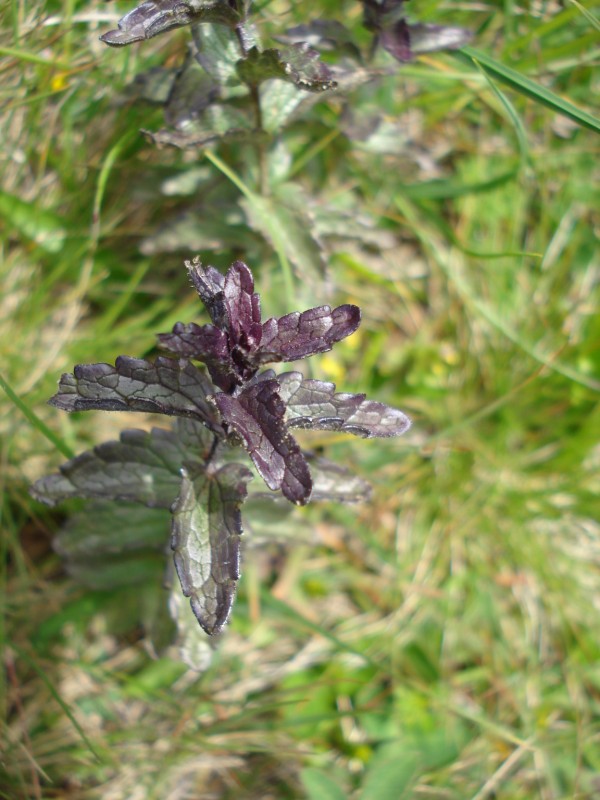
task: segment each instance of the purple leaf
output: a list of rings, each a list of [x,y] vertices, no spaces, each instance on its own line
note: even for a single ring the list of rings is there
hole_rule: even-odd
[[[260,363],[279,361],[291,361],[330,350],[335,343],[350,335],[360,326],[360,309],[353,305],[342,305],[333,310],[327,305],[301,312],[294,312],[277,319],[269,319],[263,325],[262,338],[258,358]]]
[[[462,47],[468,43],[472,37],[471,32],[462,28],[423,24],[410,25],[405,20],[401,20],[389,28],[384,28],[380,33],[380,42],[382,47],[400,62],[408,62],[421,53],[432,52],[447,49],[456,49]]]
[[[224,298],[230,345],[231,349],[238,347],[244,353],[253,352],[260,343],[262,330],[261,321],[260,300],[259,295],[254,292],[254,283],[252,273],[248,267],[241,261],[237,261],[232,264],[225,277],[224,292]]]
[[[397,60],[403,63],[411,61],[417,54],[435,51],[460,48],[469,42],[472,37],[471,32],[466,29],[426,24],[410,24],[406,21],[404,8],[405,0],[362,0],[364,8],[364,25],[377,34],[381,46]]]
[[[229,391],[237,384],[238,380],[233,362],[230,356],[228,338],[223,331],[212,325],[199,326],[194,323],[186,324],[176,323],[171,334],[158,334],[160,345],[167,350],[180,357],[200,360],[205,363],[215,384],[224,391]]]
[[[177,324],[171,334],[159,334],[161,345],[181,357],[200,359],[206,364],[216,385],[225,392],[229,393],[251,380],[260,365],[274,361],[290,361],[327,351],[337,342],[354,332],[360,324],[360,310],[354,305],[342,305],[333,310],[327,305],[300,312],[294,312],[278,319],[272,318],[261,324],[260,296],[254,291],[253,277],[249,268],[241,261],[234,262],[224,277],[211,267],[204,269],[198,259],[187,263],[191,278],[213,321],[213,325],[202,326]]]
[[[401,20],[392,27],[381,30],[379,37],[379,41],[384,50],[388,52],[397,60],[401,62],[407,62],[411,61],[413,57],[409,27],[405,20]]]
[[[125,15],[118,23],[118,29],[110,31],[100,37],[101,41],[111,46],[118,47],[125,46],[138,41],[147,40],[167,31],[195,23],[213,23],[234,26],[239,20],[239,14],[222,0],[147,0]]]
[[[466,45],[472,38],[472,33],[467,29],[457,27],[441,26],[429,24],[408,25],[410,44],[412,55],[449,49],[457,49]]]
[[[305,380],[300,372],[289,372],[278,376],[281,397],[286,407],[286,422],[291,427],[301,427],[316,430],[334,430],[353,434],[365,438],[398,436],[410,428],[410,419],[401,411],[376,401],[367,400],[364,394],[335,393],[335,384],[316,380]]]
[[[223,360],[228,358],[227,338],[224,332],[213,325],[198,326],[194,323],[187,324],[176,323],[171,334],[158,334],[158,338],[162,347],[180,358],[187,359],[191,358],[203,361],[214,358]]]
[[[309,469],[298,444],[288,432],[284,422],[285,406],[279,395],[279,385],[277,380],[258,381],[249,386],[237,397],[219,393],[214,399],[224,421],[239,436],[261,476],[271,490],[281,489],[284,496],[298,505],[305,504],[311,495],[312,483]]]
[[[217,270],[210,266],[203,268],[198,256],[191,261],[185,262],[192,283],[206,307],[213,322],[216,327],[223,329],[225,325],[224,289],[225,277]]]
[[[339,465],[321,457],[306,454],[309,464],[314,486],[311,500],[326,500],[338,502],[354,503],[367,501],[371,494],[371,488],[369,484],[351,471]]]
[[[173,510],[171,543],[175,565],[184,595],[190,598],[191,607],[201,626],[209,634],[219,633],[229,618],[240,573],[240,537],[242,530],[240,508],[247,494],[246,484],[253,475],[240,464],[228,464],[217,471],[190,474],[184,469],[179,496]]]
[[[81,365],[76,366],[73,373],[63,373],[59,385],[59,390],[49,403],[68,412],[86,410],[137,411],[189,417],[201,421],[217,434],[223,434],[212,406],[206,398],[215,391],[204,373],[190,363],[160,357],[153,363],[144,360],[122,356],[117,359],[114,367],[105,363]]]
[[[328,500],[336,502],[351,503],[366,502],[371,494],[371,487],[368,483],[348,469],[309,452],[303,451],[303,454],[309,465],[313,484],[313,489],[310,498],[311,502]],[[251,484],[249,491],[249,498],[263,500],[282,501],[280,493],[269,492],[264,490],[260,485]]]

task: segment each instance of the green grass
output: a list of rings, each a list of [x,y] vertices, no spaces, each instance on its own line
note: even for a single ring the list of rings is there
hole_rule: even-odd
[[[327,206],[370,217],[372,245],[345,236],[327,239],[328,288],[319,285],[314,246],[295,229],[271,245],[268,230],[250,228],[237,204],[241,194],[219,162],[256,197],[252,152],[220,147],[209,160],[151,147],[136,131],[161,125],[160,113],[147,105],[119,100],[119,91],[148,66],[181,61],[189,33],[180,31],[120,52],[100,47],[97,37],[119,13],[112,4],[59,0],[26,4],[11,0],[0,22],[0,152],[3,180],[0,196],[0,455],[3,657],[0,798],[21,799],[320,798],[462,800],[591,800],[600,794],[600,529],[598,522],[600,479],[600,325],[598,311],[598,112],[593,107],[599,9],[589,2],[455,4],[423,1],[410,11],[425,19],[465,25],[477,33],[465,54],[431,54],[381,82],[354,91],[347,113],[340,99],[317,103],[284,134],[289,172],[309,197],[317,221]],[[50,513],[28,497],[27,485],[74,453],[149,420],[97,414],[67,416],[45,405],[60,374],[76,363],[153,353],[155,332],[201,315],[181,265],[195,250],[144,255],[139,246],[165,221],[191,209],[199,222],[193,232],[203,258],[221,268],[241,256],[256,270],[266,313],[288,312],[292,290],[306,302],[359,302],[364,319],[360,332],[310,367],[317,374],[405,409],[415,419],[411,433],[399,441],[362,441],[325,434],[310,441],[372,480],[373,502],[359,509],[319,505],[295,513],[288,529],[247,535],[243,577],[233,619],[206,674],[197,675],[173,658],[151,659],[144,648],[142,623],[162,592],[128,586],[104,592],[83,588],[68,576],[49,544],[70,509]],[[351,141],[339,131],[349,114],[382,116],[391,127],[387,144]],[[262,28],[275,30],[307,19],[307,3],[261,2]],[[203,169],[195,195],[162,194],[161,185],[193,168]],[[359,3],[321,1],[317,8],[359,29]],[[299,246],[311,278],[305,282],[293,257]]]

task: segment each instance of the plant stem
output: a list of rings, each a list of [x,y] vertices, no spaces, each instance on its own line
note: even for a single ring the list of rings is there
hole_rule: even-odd
[[[262,136],[263,132],[263,122],[260,95],[260,88],[256,85],[250,86],[250,95],[255,114],[255,125],[259,138],[256,145],[259,175],[258,180],[258,191],[261,196],[266,196],[269,192],[269,186],[268,163],[266,146]]]
[[[249,85],[250,97],[254,109],[255,121],[255,127],[259,138],[256,144],[257,159],[258,165],[258,193],[262,196],[267,196],[269,189],[269,182],[267,152],[265,144],[262,139],[263,129],[263,121],[260,94],[260,90],[258,85]],[[235,31],[243,58],[247,57],[249,51],[248,44],[250,40],[247,34],[244,23],[240,23],[235,27]]]

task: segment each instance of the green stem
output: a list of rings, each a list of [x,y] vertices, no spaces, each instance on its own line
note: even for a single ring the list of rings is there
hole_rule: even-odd
[[[265,218],[265,200],[250,189],[232,169],[210,150],[204,150],[204,156],[230,180],[246,198],[251,205]],[[294,303],[295,293],[293,271],[285,251],[285,246],[281,239],[281,235],[276,226],[269,226],[273,245],[278,256],[282,272],[287,302],[291,307]]]
[[[259,175],[258,182],[258,188],[260,196],[266,196],[269,192],[269,186],[268,163],[266,146],[262,137],[263,129],[263,120],[261,104],[260,91],[258,86],[254,85],[250,87],[250,95],[255,114],[255,126],[259,136],[256,146]]]

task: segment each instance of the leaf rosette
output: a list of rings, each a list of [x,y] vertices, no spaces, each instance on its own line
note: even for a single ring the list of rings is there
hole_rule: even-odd
[[[152,412],[178,418],[172,430],[125,431],[118,442],[104,443],[64,464],[58,473],[41,479],[32,487],[33,496],[50,505],[71,497],[117,500],[171,510],[173,559],[182,588],[201,626],[209,635],[220,632],[229,618],[239,577],[241,522],[240,508],[246,499],[253,470],[232,458],[236,448],[246,450],[254,470],[271,491],[260,496],[283,497],[297,505],[306,504],[313,493],[319,499],[358,500],[366,498],[369,487],[347,471],[303,451],[291,432],[296,428],[338,431],[365,437],[395,437],[409,429],[410,421],[404,413],[360,394],[338,393],[334,384],[305,378],[298,370],[277,375],[272,369],[260,370],[266,363],[295,361],[330,350],[337,342],[352,334],[360,325],[360,311],[355,305],[323,306],[262,321],[261,305],[249,267],[237,260],[224,275],[196,260],[186,263],[191,280],[212,321],[204,325],[177,323],[171,332],[158,335],[160,346],[171,354],[150,361],[122,356],[113,364],[83,364],[61,377],[58,392],[49,402],[66,411],[94,410]],[[195,362],[203,362],[208,374]]]

